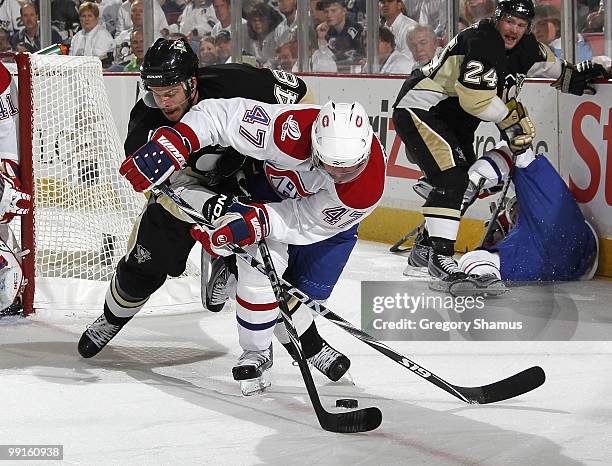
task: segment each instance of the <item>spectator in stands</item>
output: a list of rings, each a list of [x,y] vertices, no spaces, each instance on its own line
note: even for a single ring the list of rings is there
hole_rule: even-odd
[[[386,27],[380,27],[379,30],[378,56],[379,64],[379,72],[385,74],[410,74],[416,65],[415,61],[400,51],[396,48],[395,37],[391,30]]]
[[[316,29],[318,25],[325,21],[324,1],[320,0],[310,0],[310,10],[312,25],[313,29],[317,30]]]
[[[423,25],[419,25],[408,32],[407,39],[407,43],[416,62],[416,67],[421,67],[430,61],[435,55],[440,48],[437,44],[437,40],[435,32],[430,26]]]
[[[297,8],[297,0],[278,0],[278,9],[285,19],[278,25],[274,31],[274,39],[275,43],[280,45],[297,40],[297,24],[296,20]]]
[[[125,0],[122,4],[119,10],[116,30],[116,34],[118,34],[133,27],[131,16],[131,3],[136,0]],[[158,0],[153,0],[154,31],[157,38],[160,31],[164,28],[168,28],[167,20]]]
[[[215,40],[210,36],[205,36],[200,39],[198,50],[199,60],[199,66],[202,67],[212,65],[218,63],[218,58],[215,45]]]
[[[317,26],[317,36],[319,48],[329,48],[333,53],[336,63],[344,68],[343,71],[347,71],[349,66],[358,62],[364,55],[362,42],[363,26],[347,17],[347,8],[344,0],[324,0],[323,6],[325,14],[325,21]]]
[[[470,25],[475,23],[485,18],[492,17],[496,6],[495,0],[461,0],[460,14],[465,18]]]
[[[69,39],[77,32],[80,27],[79,14],[77,7],[74,1],[70,0],[51,0],[51,14],[52,24],[59,32],[63,40]]]
[[[10,39],[10,35],[5,29],[1,28],[0,29],[0,52],[9,52],[13,50]]]
[[[230,32],[226,30],[222,30],[216,37],[214,37],[217,56],[218,56],[218,63],[232,63],[231,54],[232,56],[232,41]],[[255,67],[257,66],[257,62],[253,56],[242,54],[242,63],[245,63]]]
[[[13,34],[23,27],[21,22],[20,13],[20,3],[16,0],[2,0],[0,3],[0,28],[3,28],[11,34]]]
[[[603,30],[605,13],[604,0],[600,0],[599,9],[589,14],[586,19],[586,27],[585,32],[602,32]]]
[[[273,68],[282,70],[288,72],[298,72],[298,65],[297,61],[298,57],[298,45],[296,41],[293,41],[284,43],[277,48]]]
[[[130,37],[131,58],[126,64],[113,64],[107,71],[120,72],[138,72],[144,58],[145,51],[144,48],[144,37],[142,29],[136,28],[132,30]]]
[[[110,34],[114,37],[116,34],[117,25],[118,21],[118,16],[120,8],[121,8],[122,0],[102,0],[99,4],[101,22],[105,27]]]
[[[412,62],[413,58],[407,45],[406,38],[408,31],[417,25],[418,23],[404,14],[405,8],[401,0],[380,0],[380,11],[381,15],[384,19],[384,27],[389,29],[393,34],[398,51],[408,55]]]
[[[213,27],[211,34],[214,38],[222,31],[230,32],[231,26],[231,0],[213,0],[213,7],[217,18],[219,22]],[[243,42],[242,47],[244,51],[248,46],[248,40],[249,40],[246,21],[243,17],[242,22],[242,32]]]
[[[205,0],[193,0],[188,4],[186,5],[179,19],[179,32],[180,32],[188,36],[190,34],[198,36],[210,35],[214,26],[218,22],[212,4],[205,2]],[[193,31],[197,31],[197,33],[193,34]]]
[[[276,47],[274,40],[274,29],[280,22],[280,15],[272,7],[262,3],[255,6],[250,12],[247,17],[247,29],[249,37],[249,46],[246,51],[255,57],[261,68],[271,59],[273,58]]]
[[[539,42],[546,44],[551,48],[557,57],[562,58],[563,56],[561,40],[561,21],[559,9],[552,5],[539,5],[535,7],[534,27],[534,35]],[[584,39],[581,34],[577,34],[576,39],[576,62],[587,60],[591,60],[593,56],[591,47]]]
[[[113,53],[114,41],[111,35],[103,26],[98,24],[99,14],[99,10],[97,4],[92,2],[85,2],[80,5],[79,10],[79,17],[81,26],[81,30],[72,38],[69,54],[83,56],[95,56],[106,59],[109,53]]]
[[[114,63],[123,64],[133,59],[133,53],[130,42],[131,35],[134,29],[144,30],[144,0],[132,0],[131,6],[131,13],[130,17],[132,26],[128,29],[123,31],[116,37],[114,47]],[[154,36],[154,41],[162,35],[158,31]]]
[[[435,31],[437,36],[440,37],[444,35],[447,21],[446,16],[446,0],[404,0],[403,2],[406,9],[406,14],[420,24],[432,27]]]
[[[33,50],[37,51],[41,49],[40,40],[40,33],[38,13],[34,4],[30,3],[26,3],[21,8],[20,13],[24,28],[13,35],[12,40],[13,49],[20,41],[31,45]],[[58,32],[53,27],[51,30],[51,39],[53,44],[58,44],[62,42],[62,38]]]
[[[214,35],[215,46],[218,63],[227,63],[231,61],[232,47],[231,35],[229,31],[225,30],[219,32],[215,37]]]

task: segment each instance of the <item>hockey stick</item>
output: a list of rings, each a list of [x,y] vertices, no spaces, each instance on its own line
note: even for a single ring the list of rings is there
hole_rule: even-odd
[[[545,382],[545,374],[541,367],[533,366],[508,378],[484,386],[468,387],[453,385],[407,358],[353,325],[323,305],[313,300],[283,279],[279,278],[284,290],[315,312],[336,324],[352,335],[404,367],[461,400],[471,404],[484,404],[496,402],[515,397],[535,389]],[[164,185],[159,187],[158,191],[164,193],[174,201],[181,210],[195,221],[208,227],[212,225],[199,212],[193,209],[168,186]],[[243,249],[235,246],[236,255],[253,267],[265,274],[266,272],[262,264],[255,258]]]
[[[302,349],[297,332],[293,324],[280,281],[276,272],[267,244],[263,240],[257,245],[263,260],[264,268],[269,279],[279,306],[284,324],[295,349],[295,358],[297,362],[313,407],[322,428],[327,431],[343,433],[352,433],[369,431],[377,428],[382,423],[382,413],[378,408],[372,407],[341,413],[330,413],[323,408]]]
[[[417,234],[420,228],[422,228],[425,224],[425,220],[416,227],[391,246],[389,249],[390,252],[395,253],[403,253],[411,250],[409,248],[400,248],[404,243]]]

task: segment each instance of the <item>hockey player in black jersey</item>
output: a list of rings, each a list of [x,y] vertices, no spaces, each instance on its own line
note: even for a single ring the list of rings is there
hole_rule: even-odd
[[[552,87],[578,95],[595,92],[590,83],[593,79],[605,76],[605,72],[601,66],[586,62],[574,65],[556,58],[549,47],[538,42],[531,32],[535,9],[531,0],[499,0],[493,17],[479,22],[461,32],[448,43],[444,50],[405,81],[395,102],[393,117],[396,130],[405,145],[408,159],[419,166],[433,187],[422,209],[427,228],[417,239],[418,247],[414,248],[408,263],[417,266],[426,265],[433,280],[430,286],[438,290],[447,290],[450,283],[469,290],[480,285],[459,269],[452,256],[461,217],[461,205],[469,184],[468,169],[476,160],[473,144],[475,131],[482,121],[496,122],[502,138],[507,141],[512,151],[519,153],[529,148],[535,136],[535,129],[524,107],[517,98],[526,77],[543,77],[556,79]]]

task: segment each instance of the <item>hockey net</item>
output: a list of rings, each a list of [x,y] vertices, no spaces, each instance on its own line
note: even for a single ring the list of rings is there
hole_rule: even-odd
[[[24,275],[28,280],[23,299],[25,313],[48,307],[63,309],[102,308],[106,285],[118,262],[125,253],[132,226],[144,206],[145,198],[131,189],[118,173],[124,152],[110,109],[99,59],[94,57],[17,54],[15,59],[18,71],[19,103],[19,138],[23,189],[34,194],[34,210],[21,221],[21,249],[32,251],[23,258]],[[174,280],[172,294],[189,303],[199,302],[198,289],[198,269],[190,262],[183,278],[193,279],[183,288]],[[180,304],[171,296],[166,296],[158,305],[164,306]]]

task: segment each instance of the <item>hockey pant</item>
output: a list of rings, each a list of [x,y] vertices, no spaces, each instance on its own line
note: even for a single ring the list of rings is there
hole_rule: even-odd
[[[157,200],[151,197],[140,215],[135,222],[128,243],[128,252],[120,261],[112,278],[105,299],[105,314],[111,323],[120,324],[124,323],[136,314],[144,305],[152,294],[163,285],[168,276],[177,277],[184,272],[189,254],[195,242],[189,233],[192,224],[186,220],[173,202],[163,197]],[[179,191],[181,196],[196,209],[201,210],[205,201],[215,194],[200,186],[193,184]],[[173,183],[174,188],[180,187]]]
[[[461,217],[461,207],[464,194],[468,185],[468,168],[475,160],[473,145],[474,131],[470,129],[459,130],[453,126],[448,116],[434,107],[430,110],[396,108],[393,115],[395,129],[405,146],[408,159],[419,166],[429,182],[433,187],[422,209],[429,236],[455,242]]]
[[[267,242],[277,272],[301,291],[313,299],[323,301],[329,297],[346,264],[357,239],[357,225],[350,229],[318,243],[306,245],[288,245],[271,240]],[[278,306],[268,278],[241,260],[237,260],[238,278],[236,294],[236,316],[240,346],[246,350],[263,350],[269,347],[274,332],[281,343],[286,344],[290,341],[285,328],[280,318]],[[300,336],[313,325],[313,314],[307,306],[300,306],[291,318]],[[247,251],[261,260],[256,246],[249,246]]]

